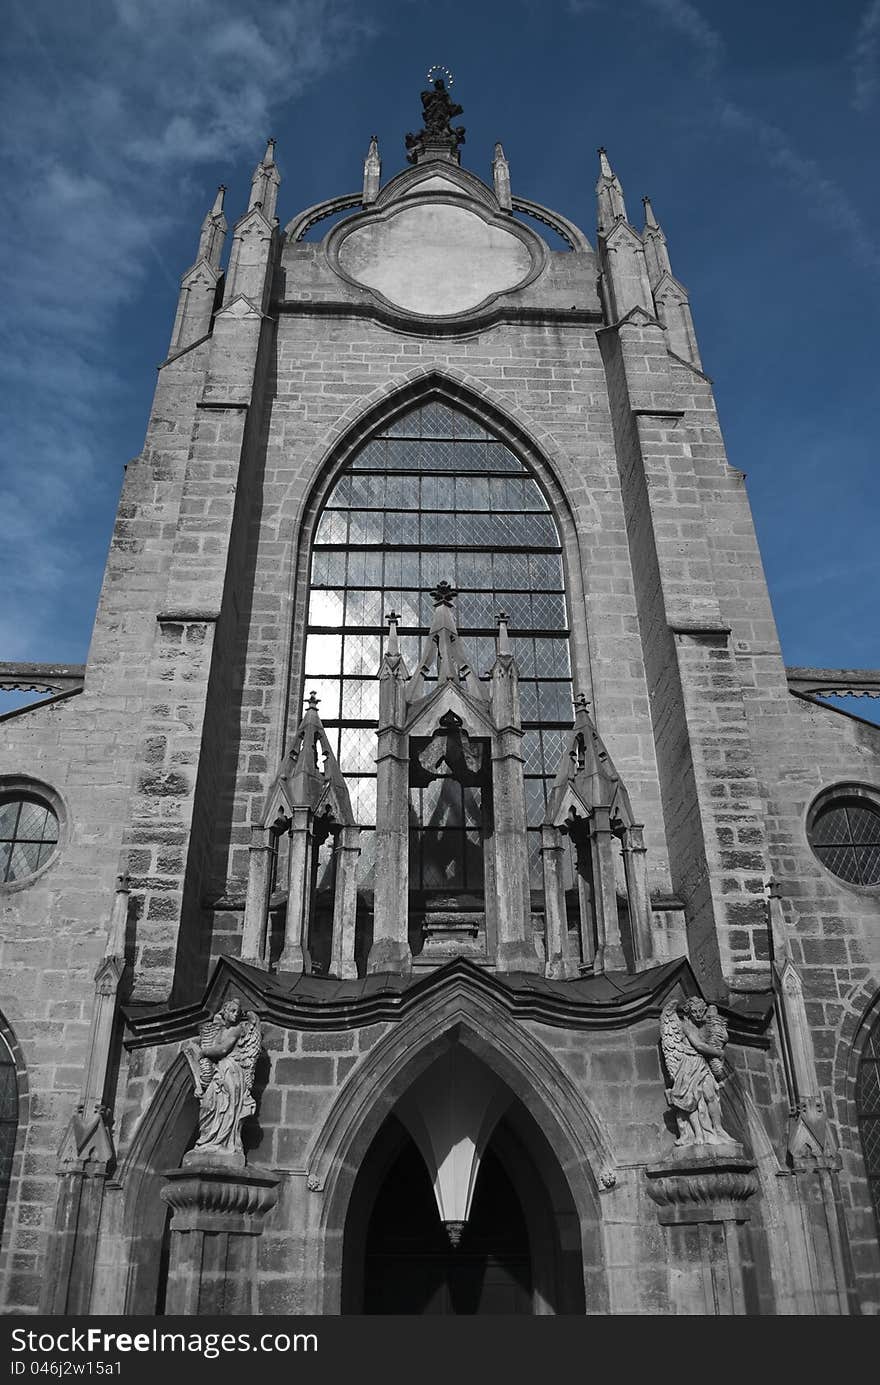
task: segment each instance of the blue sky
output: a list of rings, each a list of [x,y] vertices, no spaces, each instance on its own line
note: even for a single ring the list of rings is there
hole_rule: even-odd
[[[551,205],[595,235],[596,146],[607,146],[637,224],[646,192],[668,236],[674,271],[689,288],[705,367],[714,380],[731,463],[745,471],[787,663],[880,667],[876,622],[878,498],[875,470],[880,423],[873,338],[880,297],[880,186],[875,172],[880,88],[880,0],[737,0],[433,0],[84,0],[66,9],[53,0],[11,0],[4,27],[0,122],[4,206],[0,251],[4,328],[0,449],[0,534],[5,560],[0,622],[0,659],[84,661],[124,465],[141,447],[158,362],[166,355],[180,275],[193,260],[200,223],[219,182],[226,182],[229,223],[244,209],[252,169],[269,134],[278,138],[282,223],[316,200],[359,189],[369,135],[378,133],[385,179],[404,166],[403,135],[419,126],[419,95],[429,63],[451,67],[467,133],[462,163],[487,178],[494,140],[504,141],[515,193]],[[880,703],[860,701],[851,710],[877,717]]]

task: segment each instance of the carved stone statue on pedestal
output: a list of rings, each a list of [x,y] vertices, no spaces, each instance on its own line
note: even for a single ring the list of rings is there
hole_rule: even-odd
[[[255,1012],[245,1010],[237,999],[226,1000],[216,1015],[201,1027],[198,1040],[193,1040],[184,1050],[194,1076],[195,1094],[199,1101],[199,1135],[195,1146],[188,1157],[189,1162],[218,1158],[243,1167],[245,1159],[241,1136],[241,1124],[256,1108],[251,1094],[255,1067],[262,1043],[261,1027]]]
[[[727,1027],[714,1005],[710,1006],[698,996],[682,1000],[670,999],[662,1010],[660,1025],[662,1053],[671,1084],[666,1093],[667,1100],[676,1117],[678,1129],[677,1146],[708,1144],[735,1145],[735,1141],[722,1127],[720,1103],[720,1086],[724,1072],[723,1054],[727,1038]]]

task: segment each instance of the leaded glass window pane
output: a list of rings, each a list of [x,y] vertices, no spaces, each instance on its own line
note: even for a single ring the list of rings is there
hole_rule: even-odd
[[[308,640],[306,690],[319,692],[321,717],[328,730],[340,730],[340,765],[347,778],[356,818],[367,829],[375,823],[375,727],[378,705],[378,671],[385,634],[385,613],[392,608],[401,616],[400,649],[411,673],[415,671],[433,611],[429,590],[445,579],[458,588],[455,612],[459,632],[479,676],[486,679],[494,659],[496,613],[507,612],[520,666],[530,831],[529,844],[533,888],[540,888],[540,820],[547,789],[558,768],[563,729],[571,726],[572,708],[567,616],[560,540],[543,492],[518,457],[467,414],[437,400],[400,416],[359,450],[335,484],[317,528],[313,556]],[[412,888],[438,891],[482,889],[479,792],[438,781],[413,792],[414,846]],[[361,834],[360,879],[368,884],[374,856],[373,833]],[[339,643],[311,643],[334,632]]]
[[[869,803],[858,799],[840,799],[831,803],[816,814],[810,829],[810,842],[817,857],[829,870],[847,883],[865,886],[880,885],[880,812]]]
[[[8,798],[0,804],[0,882],[7,883],[25,878],[33,874],[50,858],[58,840],[58,823],[55,814],[48,805],[33,798]]]

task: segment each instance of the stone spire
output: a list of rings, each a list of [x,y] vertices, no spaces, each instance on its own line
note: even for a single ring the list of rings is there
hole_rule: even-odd
[[[619,322],[635,308],[640,308],[653,318],[655,311],[647,269],[644,245],[640,236],[629,223],[621,185],[611,166],[605,148],[599,148],[600,174],[597,185],[599,256],[602,272],[602,293],[608,322]]]
[[[437,70],[445,72],[451,87],[453,78],[447,69],[436,66],[429,69],[428,80],[432,82],[431,88],[421,93],[424,126],[419,132],[407,134],[405,142],[408,161],[414,165],[429,159],[441,158],[459,164],[459,147],[465,140],[465,130],[463,126],[452,128],[451,119],[463,112],[463,108],[452,101],[443,77],[432,77]]]
[[[218,286],[221,281],[220,262],[227,229],[227,223],[223,210],[226,187],[220,184],[213,203],[202,223],[195,262],[182,277],[176,313],[169,350],[173,354],[182,350],[209,334],[217,302]]]
[[[600,162],[600,175],[596,187],[598,206],[598,226],[601,233],[607,234],[618,221],[627,221],[627,214],[622,187],[610,164],[606,151],[604,147],[598,150]]]
[[[275,216],[278,188],[281,181],[274,154],[276,141],[271,137],[267,143],[267,148],[262,160],[256,167],[253,175],[251,193],[247,210],[259,207],[267,221],[272,222]]]
[[[202,259],[215,270],[219,269],[221,254],[227,230],[227,222],[223,211],[226,186],[221,184],[218,189],[213,205],[206,215],[202,225],[197,255],[197,259]]]
[[[512,202],[509,165],[500,142],[495,143],[492,167],[494,189],[502,210],[512,211]]]
[[[644,244],[649,276],[653,288],[665,274],[671,274],[671,266],[665,236],[655,216],[650,199],[646,196],[642,198],[645,215],[645,225],[642,235]]]
[[[269,295],[273,260],[272,249],[278,223],[275,215],[280,176],[274,157],[275,139],[269,139],[263,158],[254,170],[248,208],[234,227],[224,292],[224,309],[240,298],[247,299],[256,315],[264,310]]]
[[[372,135],[364,165],[363,188],[362,201],[365,206],[374,203],[380,189],[381,169],[381,162],[377,136]]]
[[[452,605],[457,592],[448,582],[442,580],[430,594],[434,603],[434,608],[431,625],[423,647],[420,663],[407,688],[408,701],[422,695],[424,679],[436,664],[438,682],[451,681],[458,683],[458,635]]]
[[[668,347],[675,355],[701,369],[701,360],[686,288],[673,276],[666,238],[656,218],[650,199],[644,196],[645,225],[642,235],[647,272],[657,316],[666,329]]]

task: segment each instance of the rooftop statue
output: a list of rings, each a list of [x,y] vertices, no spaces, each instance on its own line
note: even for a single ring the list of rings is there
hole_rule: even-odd
[[[451,119],[463,113],[462,105],[454,103],[447,90],[443,77],[435,77],[430,88],[421,93],[424,127],[420,132],[407,134],[405,141],[409,163],[417,164],[420,154],[426,152],[426,146],[439,146],[447,149],[450,154],[457,159],[458,148],[465,140],[465,130],[463,126],[451,127]],[[428,74],[429,81],[436,69],[431,67]],[[447,69],[447,75],[452,85],[452,78]]]
[[[670,999],[663,1008],[660,1021],[661,1049],[671,1084],[666,1093],[667,1100],[676,1117],[678,1129],[677,1146],[699,1144],[736,1144],[724,1129],[721,1120],[720,1087],[724,1074],[723,1054],[728,1035],[726,1024],[715,1006],[710,1006],[698,996],[684,1000]]]

